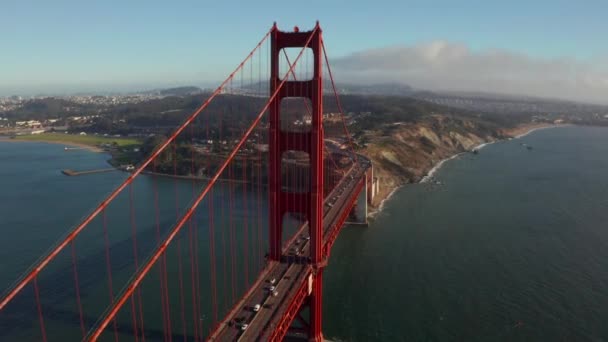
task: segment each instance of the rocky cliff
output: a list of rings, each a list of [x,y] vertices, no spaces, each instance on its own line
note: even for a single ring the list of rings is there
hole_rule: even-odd
[[[417,122],[407,122],[387,123],[376,129],[363,131],[357,137],[361,147],[360,153],[364,154],[372,160],[374,167],[374,174],[380,182],[380,193],[376,196],[374,205],[378,205],[392,190],[401,185],[420,181],[439,161],[458,153],[473,150],[476,146],[506,137],[501,129],[492,124],[467,118],[454,117],[438,115],[431,115]]]

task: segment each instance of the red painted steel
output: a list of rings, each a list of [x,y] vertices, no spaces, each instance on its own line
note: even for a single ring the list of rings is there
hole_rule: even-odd
[[[262,340],[275,341],[282,341],[289,329],[292,322],[299,313],[301,308],[305,302],[305,301],[310,295],[308,289],[308,275],[310,275],[310,269],[305,274],[304,281],[302,281],[288,307],[288,308],[282,316],[276,327],[270,333],[268,337],[262,335]]]
[[[323,61],[328,61],[318,22],[312,31],[281,32],[275,24],[253,50],[205,102],[178,127],[169,138],[155,149],[149,157],[90,214],[21,278],[0,303],[0,311],[29,283],[33,283],[43,341],[47,338],[37,282],[39,272],[68,245],[72,246],[73,273],[81,328],[84,334],[84,323],[73,240],[97,216],[102,212],[105,256],[109,289],[110,305],[98,322],[88,333],[85,340],[96,341],[112,321],[117,341],[116,315],[130,300],[134,339],[144,341],[146,337],[140,285],[153,266],[158,266],[159,272],[164,339],[171,341],[171,305],[169,301],[166,258],[167,247],[177,238],[178,279],[182,335],[187,340],[181,247],[178,234],[188,222],[189,248],[193,330],[195,341],[204,338],[202,320],[198,255],[197,225],[194,214],[203,199],[213,194],[213,187],[226,170],[230,173],[227,197],[230,201],[230,213],[234,212],[233,161],[260,123],[265,112],[269,111],[269,249],[268,262],[257,277],[249,273],[251,260],[256,267],[263,266],[261,246],[261,222],[244,222],[244,234],[243,246],[246,284],[251,276],[256,280],[240,299],[234,298],[226,319],[218,318],[218,302],[216,284],[216,260],[213,202],[209,201],[209,243],[211,282],[211,312],[210,336],[213,340],[228,323],[229,317],[235,315],[255,289],[261,285],[274,267],[284,266],[287,249],[282,247],[283,221],[286,213],[298,213],[306,217],[306,222],[288,242],[288,246],[307,230],[310,238],[309,257],[292,258],[289,262],[298,262],[303,271],[292,278],[294,282],[276,314],[260,334],[262,340],[279,341],[290,331],[293,320],[298,319],[304,328],[297,328],[297,333],[307,333],[309,341],[322,341],[322,299],[323,274],[331,248],[365,184],[365,176],[343,194],[340,210],[332,213],[331,220],[338,220],[324,232],[324,152],[327,148],[324,141],[323,118]],[[179,210],[177,186],[175,192],[177,221],[161,241],[160,237],[158,195],[155,184],[156,237],[159,243],[145,262],[138,264],[137,227],[134,215],[132,181],[168,147],[173,143],[173,167],[176,174],[176,138],[211,102],[220,93],[231,86],[236,72],[243,70],[248,60],[253,67],[253,55],[270,37],[270,97],[231,151],[199,193],[195,193],[194,180],[192,190],[194,199],[182,215]],[[109,243],[105,211],[107,206],[129,185],[129,206],[135,266],[135,272],[125,288],[116,298],[113,293]],[[310,131],[281,131],[281,101],[289,97],[309,98],[312,105],[306,108],[312,119]],[[289,184],[285,184],[282,175],[282,159],[284,152],[293,150],[307,152],[310,162],[307,191],[303,193],[290,190],[285,185],[295,185],[302,190],[302,177],[292,177]],[[242,183],[244,184],[243,201],[245,216],[256,210],[260,213],[261,157],[257,173],[257,209],[247,196],[247,162],[243,161]],[[311,80],[297,81],[295,68],[306,49],[311,49],[313,58],[313,71]],[[285,75],[279,75],[279,54],[285,52],[284,48],[302,48],[292,64],[285,53],[289,70]],[[344,119],[344,114],[328,63],[327,69],[350,146],[353,165],[358,162]],[[233,282],[234,275],[236,228],[229,213]],[[226,258],[223,258],[223,281],[226,294]],[[258,246],[250,249],[248,240],[251,231],[251,241],[259,240]],[[226,252],[225,235],[221,231],[221,247]],[[301,318],[304,307],[309,309],[308,320]],[[191,157],[191,172],[194,173],[194,151]],[[223,200],[220,204],[221,216],[225,216]],[[327,180],[332,188],[335,183],[332,176]],[[345,174],[331,158],[336,169]],[[251,175],[256,175],[253,162]],[[239,88],[243,89],[242,73]],[[248,259],[250,251],[254,254],[252,259]],[[189,136],[193,142],[193,129]],[[256,192],[252,185],[250,193]],[[220,120],[220,140],[222,135]]]
[[[242,297],[242,299],[233,306],[226,316],[226,317],[230,317],[234,315],[237,310],[243,305],[243,301],[255,290],[256,286],[258,286],[266,280],[267,276],[272,269],[276,266],[276,263],[272,262],[268,264],[268,266],[261,271],[254,283]],[[228,324],[228,320],[226,319],[219,324],[215,329],[210,335],[208,339],[209,341],[213,341],[217,339],[217,334],[222,327]]]
[[[230,75],[227,79],[223,81],[207,100],[177,128],[169,138],[163,143],[138,167],[133,172],[130,176],[111,193],[107,198],[103,200],[93,212],[86,216],[84,220],[75,228],[44,257],[33,265],[31,270],[21,279],[16,283],[8,293],[0,302],[0,311],[29,283],[47,266],[49,262],[53,259],[71,242],[76,238],[81,231],[87,227],[89,223],[111,203],[119,194],[125,188],[154,160],[170,145],[175,139],[211,102],[216,96],[220,94],[238,71],[242,69],[245,64],[262,45],[270,35],[270,30],[249,54]]]
[[[109,323],[116,315],[120,309],[140,285],[144,278],[157,261],[165,252],[168,246],[174,239],[186,222],[191,219],[196,209],[207,195],[212,187],[215,185],[221,175],[235,157],[237,153],[249,138],[254,129],[255,129],[265,113],[286,84],[288,79],[283,79],[266,104],[255,118],[250,126],[218,169],[215,174],[209,181],[204,188],[194,200],[186,212],[178,221],[166,237],[163,243],[155,249],[152,255],[134,276],[126,289],[114,303],[102,318],[100,323],[95,327],[89,335],[89,340],[96,341]],[[304,48],[308,46],[312,40],[312,34],[305,42]],[[302,50],[294,62],[294,66],[302,55],[305,49]],[[192,121],[190,118],[185,122],[188,124]],[[318,25],[313,32],[317,32]]]
[[[36,306],[38,313],[41,335],[42,340],[45,342],[47,341],[47,337],[44,319],[42,310],[42,306],[40,300],[40,293],[38,286],[37,277],[33,277],[33,283],[35,298]]]
[[[342,212],[338,221],[334,226],[330,228],[325,240],[323,248],[323,254],[325,259],[329,259],[330,251],[338,236],[351,210],[354,206],[361,191],[365,183],[365,178],[363,178],[357,185],[355,189],[351,194],[351,198],[347,202],[347,204]]]
[[[308,46],[313,52],[313,75],[310,81],[290,81],[287,74],[283,81],[285,85],[273,100],[270,107],[270,178],[270,227],[269,231],[270,245],[270,258],[275,261],[280,261],[282,249],[283,223],[285,214],[290,213],[304,214],[307,219],[311,246],[310,257],[314,269],[315,285],[318,277],[320,283],[322,273],[320,263],[322,259],[324,182],[323,167],[324,134],[323,129],[322,31],[317,23],[313,31],[305,32],[298,31],[288,32],[280,31],[274,24],[271,34],[271,69],[270,92],[274,93],[278,90],[279,78],[279,62],[281,49]],[[284,189],[281,166],[283,153],[290,150],[299,150],[307,153],[310,159],[309,192],[297,194]],[[301,97],[310,99],[312,106],[312,121],[310,131],[306,132],[281,131],[281,120],[280,103],[286,97]],[[320,287],[315,287],[312,295],[310,318],[313,323],[310,327],[309,338],[322,341],[321,324],[322,304]],[[310,43],[305,45],[311,37]]]
[[[344,131],[348,139],[351,151],[355,156],[353,140],[351,135],[346,126],[346,122],[343,108],[340,100],[338,95],[330,65],[325,46],[323,42],[321,42],[322,46],[322,49],[332,87],[333,92],[336,98],[336,102],[340,113],[342,118],[342,122]]]
[[[86,334],[84,319],[82,306],[80,292],[80,288],[77,268],[76,251],[74,242],[71,243],[71,253],[73,270],[75,287],[76,301],[79,314],[80,324],[81,331],[84,338]]]

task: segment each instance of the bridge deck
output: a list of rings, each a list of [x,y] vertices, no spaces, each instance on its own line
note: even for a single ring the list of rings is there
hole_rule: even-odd
[[[313,270],[309,262],[309,239],[305,224],[285,246],[281,262],[269,262],[263,272],[243,298],[227,316],[210,339],[217,341],[251,341],[260,340],[260,336],[268,336],[274,329],[301,287]],[[325,200],[323,225],[324,237],[324,244],[333,243],[327,239],[333,233],[338,234],[335,230],[339,230],[350,210],[353,202],[359,194],[360,182],[365,182],[365,173],[370,164],[365,160],[360,159],[360,163],[356,165],[343,177],[341,181]],[[262,306],[257,313],[253,309],[256,304]],[[268,289],[273,285],[276,295]],[[294,248],[300,249],[301,253],[295,253]],[[243,324],[247,324],[247,328],[243,330]],[[274,284],[270,283],[274,278]]]

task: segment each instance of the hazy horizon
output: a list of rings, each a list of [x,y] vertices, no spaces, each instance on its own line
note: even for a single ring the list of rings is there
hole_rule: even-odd
[[[81,96],[101,96],[124,95],[151,92],[157,90],[163,90],[182,87],[197,87],[203,90],[215,89],[222,81],[197,84],[184,82],[176,84],[141,84],[110,86],[99,86],[91,85],[87,86],[75,85],[68,86],[58,91],[56,87],[50,87],[45,91],[42,87],[40,91],[3,93],[0,89],[0,97],[5,97],[18,96],[26,98],[33,97],[58,97]],[[414,92],[431,92],[441,95],[484,97],[505,97],[535,99],[553,101],[562,101],[579,103],[593,105],[608,106],[608,101],[599,101],[562,98],[550,95],[546,96],[526,93],[491,91],[487,90],[436,88],[438,89],[420,88],[408,83],[388,79],[381,81],[373,80],[367,83],[361,83],[354,81],[337,83],[338,87],[343,86],[384,86],[392,84],[411,87]],[[405,97],[410,94],[404,94]]]
[[[318,18],[322,27],[328,54],[338,82],[359,84],[397,82],[422,90],[441,91],[479,92],[558,99],[608,105],[608,46],[602,43],[608,27],[602,15],[608,10],[608,4],[580,5],[542,0],[532,4],[522,1],[506,4],[463,2],[406,3],[394,1],[370,4],[330,4],[314,1],[296,11],[277,1],[273,7],[245,3],[236,12],[230,4],[217,3],[210,16],[208,7],[198,1],[183,1],[178,4],[141,5],[110,0],[103,3],[85,3],[67,0],[56,3],[41,3],[31,6],[25,1],[8,1],[0,14],[0,30],[7,33],[0,59],[0,96],[63,95],[83,93],[120,93],[190,85],[208,87],[219,84],[276,21],[282,30],[291,30],[295,24],[304,30],[311,28]]]

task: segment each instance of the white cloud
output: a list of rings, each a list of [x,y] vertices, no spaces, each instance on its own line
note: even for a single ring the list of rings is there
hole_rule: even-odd
[[[332,60],[332,65],[342,82],[402,82],[418,88],[434,90],[477,91],[558,98],[562,99],[608,103],[608,66],[605,60],[600,58],[585,62],[566,57],[550,59],[536,58],[523,54],[500,49],[472,51],[467,45],[440,40],[411,46],[398,46],[376,49],[366,50]]]

